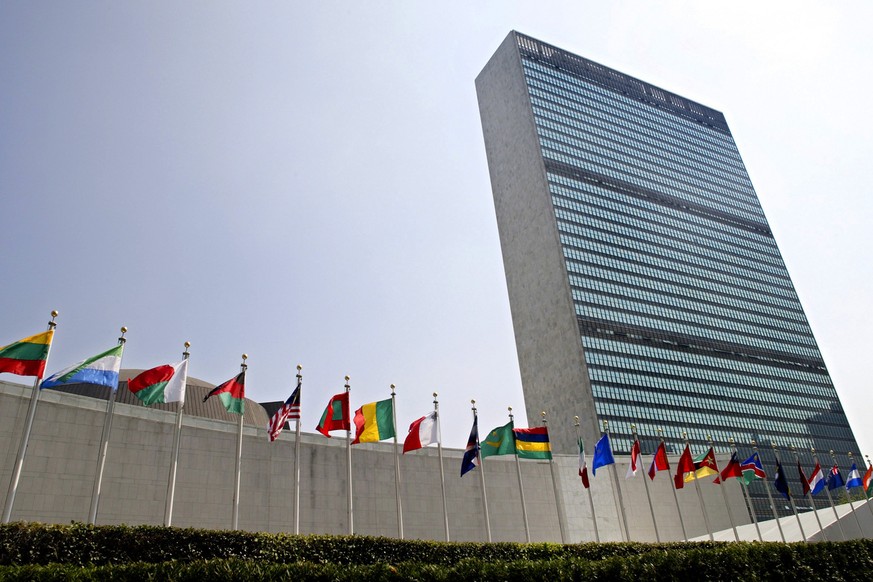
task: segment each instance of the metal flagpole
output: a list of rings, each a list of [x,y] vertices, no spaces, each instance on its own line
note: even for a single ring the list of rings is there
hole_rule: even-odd
[[[600,539],[595,512],[595,509],[593,501],[593,497],[590,488],[590,481],[589,483],[589,487],[587,487],[589,503],[595,535],[595,541],[599,544]],[[579,417],[575,415],[574,419],[576,431],[577,441],[578,443],[580,440],[580,428]]]
[[[479,462],[480,474],[480,481],[481,485],[485,520],[487,536],[487,541],[492,543],[492,538],[489,513],[487,499],[483,459],[481,458],[479,441],[477,432],[477,445],[476,457]],[[477,421],[477,409],[475,405],[475,400],[471,400],[472,409],[474,417],[474,421]]]
[[[720,472],[717,476],[719,483],[719,487],[726,509],[731,526],[735,537],[735,541],[740,541],[736,526],[734,521],[728,501],[724,482],[721,478]],[[707,435],[707,439],[714,456],[713,441],[711,435]]]
[[[743,475],[738,480],[740,484],[744,499],[750,512],[758,535],[759,541],[763,541],[763,539],[754,505],[749,495]],[[729,440],[731,449],[734,454],[738,453],[734,438],[730,436]]]
[[[529,524],[523,485],[521,467],[519,456],[518,456],[517,451],[515,456],[516,460],[517,473],[518,479],[522,510],[524,524],[526,537],[526,541],[530,544],[531,538]],[[512,406],[508,407],[510,421],[514,430],[514,417],[512,413]]]
[[[831,495],[828,482],[830,478],[831,471],[829,470],[825,479],[825,483],[824,490],[831,506],[842,538],[845,541],[849,539],[846,535],[834,503]],[[814,448],[811,448],[811,453],[816,464],[820,463],[819,462]]]
[[[818,524],[819,530],[823,537],[826,542],[827,540],[827,536],[825,533],[812,496],[811,493],[811,488],[806,493],[808,499],[811,504],[812,510]],[[800,467],[799,455],[794,445],[790,445],[790,449],[795,457],[798,467]]]
[[[550,450],[549,463],[557,509],[559,526],[562,543],[566,543],[566,531],[567,527],[565,523],[565,512],[563,504],[563,498],[559,493],[559,489],[554,466],[554,459]],[[547,413],[544,411],[541,412],[543,426],[547,428]]]
[[[711,527],[699,483],[695,469],[693,472],[696,491],[703,516],[708,535],[710,541],[714,541],[713,529]],[[683,432],[683,437],[686,447],[689,447],[689,442],[687,436],[687,432]]]
[[[396,386],[392,383],[390,386],[391,390],[392,408],[394,431],[394,450],[395,472],[396,505],[397,511],[398,533],[400,539],[404,539],[401,498],[401,483],[400,470],[399,453],[397,433],[396,406],[395,390]]]
[[[2,523],[9,523],[11,519],[15,495],[16,495],[26,453],[37,406],[40,394],[40,377],[35,377],[28,412],[15,464],[9,484],[3,516]],[[56,326],[55,319],[59,314],[57,310],[52,310],[51,315],[52,319],[48,323],[47,331],[52,331]],[[50,342],[46,354],[45,363],[47,364],[51,346]]]
[[[793,498],[790,494],[790,490],[789,488],[788,498],[797,521],[804,542],[808,543],[809,541],[805,533],[803,526],[796,508],[796,505]],[[784,471],[784,466],[781,465],[781,460],[778,453],[778,448],[776,444],[771,441],[771,446],[774,452],[774,456],[776,459],[779,466],[782,466],[782,471]],[[787,484],[787,478],[786,481]]]
[[[442,500],[444,512],[444,523],[446,542],[450,541],[449,529],[448,510],[443,462],[442,443],[439,408],[438,398],[438,392],[433,392],[435,418],[437,425],[438,439],[437,446],[439,462],[439,466]]]
[[[783,543],[785,543],[786,539],[784,534],[772,494],[767,483],[766,475],[762,480],[765,488],[774,518],[776,523]],[[758,449],[755,440],[751,440],[751,444],[755,453],[758,453]],[[760,456],[758,456],[758,460],[760,463]]]
[[[861,527],[860,521],[855,511],[854,505],[850,496],[848,488],[844,484],[843,489],[847,500],[850,506],[851,511],[859,530],[859,536],[864,537],[863,529]],[[831,457],[833,458],[835,465],[836,461],[835,455],[833,450],[830,450]],[[848,455],[850,461],[852,461],[853,456],[851,452],[849,452]]]
[[[684,520],[680,506],[678,500],[678,496],[676,492],[675,484],[670,486],[672,491],[677,510],[680,520],[680,524],[682,529],[683,535],[683,540],[688,540],[688,537]],[[660,439],[660,443],[665,445],[665,441],[663,437],[663,430],[659,428],[657,431]],[[666,452],[666,446],[665,448],[665,454]]]
[[[347,473],[348,485],[347,490],[348,494],[347,505],[348,515],[349,535],[354,535],[353,495],[351,453],[351,424],[350,422],[347,431]],[[346,393],[350,395],[350,385],[349,383],[350,377],[346,374],[345,379],[346,384],[344,385]],[[349,408],[351,407],[349,395]]]
[[[300,517],[300,455],[301,433],[301,420],[299,412],[296,420],[295,443],[295,464],[294,515],[295,519],[294,524],[294,533],[299,535]],[[300,399],[302,407],[302,366],[297,364],[297,385],[301,388]]]
[[[237,447],[234,494],[233,503],[233,514],[232,529],[237,531],[238,527],[240,493],[241,471],[242,448],[243,438],[244,413],[239,415]],[[245,373],[247,369],[246,361],[248,357],[246,353],[242,354],[241,372]]]
[[[108,445],[117,394],[117,383],[114,389],[110,388],[110,394],[108,398],[103,430],[101,438],[101,443],[98,455],[98,462],[92,494],[88,523],[94,525],[96,522],[99,500],[102,486],[102,480],[108,449]],[[122,345],[126,342],[124,335],[128,330],[123,325],[120,329],[122,335],[118,339],[119,344]]]
[[[617,472],[614,461],[610,466],[610,468],[612,477],[619,500],[619,510],[621,514],[622,522],[624,530],[623,533],[623,541],[630,541],[630,534],[628,526],[624,502],[620,484],[617,474]],[[603,420],[604,433],[609,434],[608,424],[608,420]]]
[[[647,476],[645,470],[643,470],[643,480],[646,494],[649,505],[657,542],[660,543],[661,539],[657,525],[648,483],[646,480]],[[631,426],[633,437],[635,443],[639,443],[635,424],[631,424]],[[641,460],[642,454],[640,447],[640,455],[637,460]]]
[[[175,485],[177,473],[181,434],[183,411],[185,402],[184,400],[178,403],[176,418],[173,451],[168,480],[168,486],[165,510],[165,514],[164,525],[169,527],[172,522],[172,517],[174,502]],[[191,345],[187,340],[184,344],[185,349],[183,353],[184,360],[188,360],[190,354],[188,349]]]

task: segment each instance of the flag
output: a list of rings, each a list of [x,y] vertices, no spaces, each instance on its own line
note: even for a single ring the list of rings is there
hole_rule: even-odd
[[[579,471],[578,473],[582,481],[583,485],[587,490],[590,486],[587,469],[587,464],[585,458],[583,441],[580,436],[577,438],[579,450]]]
[[[733,452],[730,460],[726,467],[722,471],[719,478],[715,479],[714,483],[721,483],[731,478],[742,478],[743,476],[742,469],[735,452]]]
[[[242,415],[244,414],[245,402],[245,391],[244,387],[245,383],[245,371],[241,371],[237,376],[214,388],[204,397],[203,402],[206,402],[212,396],[218,395],[227,412]]]
[[[774,488],[787,499],[791,499],[790,489],[783,469],[780,462],[777,459],[776,463],[777,467],[774,479]]]
[[[271,442],[276,440],[283,429],[285,424],[289,420],[300,420],[301,379],[298,378],[297,386],[286,401],[276,412],[271,418],[267,428],[269,436]]]
[[[695,465],[688,445],[686,444],[685,448],[679,460],[677,467],[677,472],[674,478],[674,485],[676,489],[680,489],[684,487],[685,475],[695,470]]]
[[[515,444],[516,452],[519,458],[536,459],[552,459],[548,431],[546,426],[541,427],[522,429],[512,429],[515,436]]]
[[[718,475],[719,471],[714,454],[713,448],[711,446],[706,453],[694,460],[694,471],[686,474],[684,480],[687,482],[713,475]]]
[[[862,487],[863,485],[862,479],[860,474],[855,463],[853,461],[845,486],[847,490],[857,487]]]
[[[827,486],[829,490],[833,490],[843,486],[844,485],[844,481],[839,471],[838,466],[834,464],[830,472],[828,480]]]
[[[802,487],[803,491],[803,495],[807,495],[811,489],[809,480],[807,478],[798,459],[797,466]]]
[[[766,475],[757,452],[755,452],[741,464],[742,475],[743,482],[747,485],[756,480],[766,479]]]
[[[592,475],[596,477],[596,469],[600,467],[610,465],[615,463],[611,447],[608,433],[604,433],[595,445],[592,463]]]
[[[862,485],[865,492],[865,494],[870,492],[871,486],[873,486],[873,464],[868,466],[868,467],[866,472],[864,476]]]
[[[505,425],[494,429],[489,434],[484,441],[480,443],[480,456],[483,458],[496,455],[516,454],[516,440],[513,431],[514,423],[511,421]]]
[[[640,448],[639,441],[635,440],[632,446],[631,453],[631,457],[630,461],[626,475],[626,479],[628,479],[635,476],[639,468],[639,458],[641,453]]]
[[[393,418],[393,399],[388,399],[366,404],[356,410],[353,422],[356,428],[355,437],[351,444],[358,444],[364,442],[377,442],[394,437],[396,433]]]
[[[49,350],[53,336],[54,330],[50,330],[30,336],[8,345],[0,348],[0,371],[25,376],[35,376],[41,380],[44,372]]]
[[[817,461],[809,480],[809,485],[812,495],[816,495],[822,491],[827,484],[820,466]]]
[[[161,403],[184,402],[187,377],[188,360],[186,359],[178,363],[163,365],[144,371],[134,378],[128,380],[128,389],[145,405]]]
[[[332,397],[329,402],[316,428],[316,430],[331,439],[329,432],[336,430],[350,430],[349,411],[349,392],[343,392]]]
[[[668,471],[670,470],[665,444],[661,442],[653,456],[652,462],[648,471],[648,475],[652,481],[655,477],[657,472],[664,470]]]
[[[403,449],[403,453],[419,449],[438,441],[437,411],[433,411],[427,415],[422,417],[411,423],[408,434],[404,442]]]
[[[480,462],[479,452],[478,421],[477,416],[474,416],[474,420],[462,460],[461,473],[461,478],[466,473],[475,468]]]
[[[50,388],[71,384],[92,384],[110,387],[113,391],[117,389],[119,373],[123,350],[123,344],[119,344],[106,351],[58,372],[43,381],[40,386],[41,389]]]

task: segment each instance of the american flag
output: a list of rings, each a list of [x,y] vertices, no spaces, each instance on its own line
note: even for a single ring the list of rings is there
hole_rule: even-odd
[[[287,420],[300,420],[300,399],[301,383],[298,378],[298,383],[295,389],[279,410],[275,413],[271,419],[268,427],[268,431],[271,442],[277,439]]]

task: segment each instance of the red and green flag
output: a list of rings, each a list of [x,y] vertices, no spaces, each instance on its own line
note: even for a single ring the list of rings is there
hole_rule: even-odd
[[[713,449],[711,446],[706,453],[694,459],[694,471],[686,474],[683,481],[687,482],[713,475],[719,475],[719,469],[717,465]]]
[[[144,371],[134,378],[128,380],[128,389],[140,400],[146,405],[161,403],[184,402],[187,377],[187,358],[180,363],[163,365]]]
[[[537,428],[517,429],[513,429],[515,440],[516,451],[519,458],[536,459],[551,459],[552,457],[548,432],[547,427],[535,427]]]
[[[391,398],[381,401],[369,403],[356,410],[353,422],[356,428],[356,435],[351,444],[356,444],[364,442],[376,442],[395,437],[395,430],[393,418],[393,402]]]
[[[244,414],[245,400],[244,388],[245,382],[245,371],[241,371],[237,376],[214,388],[204,397],[203,402],[205,402],[211,397],[217,395],[228,412],[242,415]]]
[[[347,391],[332,397],[329,402],[315,430],[330,438],[330,431],[337,430],[350,430],[349,411],[349,395]]]
[[[0,371],[25,376],[35,376],[41,379],[43,375],[54,331],[50,330],[28,337],[0,348]]]

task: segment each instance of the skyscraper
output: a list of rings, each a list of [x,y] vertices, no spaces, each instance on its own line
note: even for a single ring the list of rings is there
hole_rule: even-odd
[[[588,442],[599,435],[602,420],[608,420],[615,450],[628,452],[633,422],[640,434],[654,440],[660,427],[675,446],[685,430],[693,445],[704,445],[709,435],[724,449],[730,437],[745,446],[753,439],[769,450],[771,444],[858,453],[857,444],[724,116],[711,108],[513,31],[478,76],[476,84],[529,423],[538,422],[541,410],[550,412],[553,448],[560,452],[574,452],[573,415],[579,415]]]

